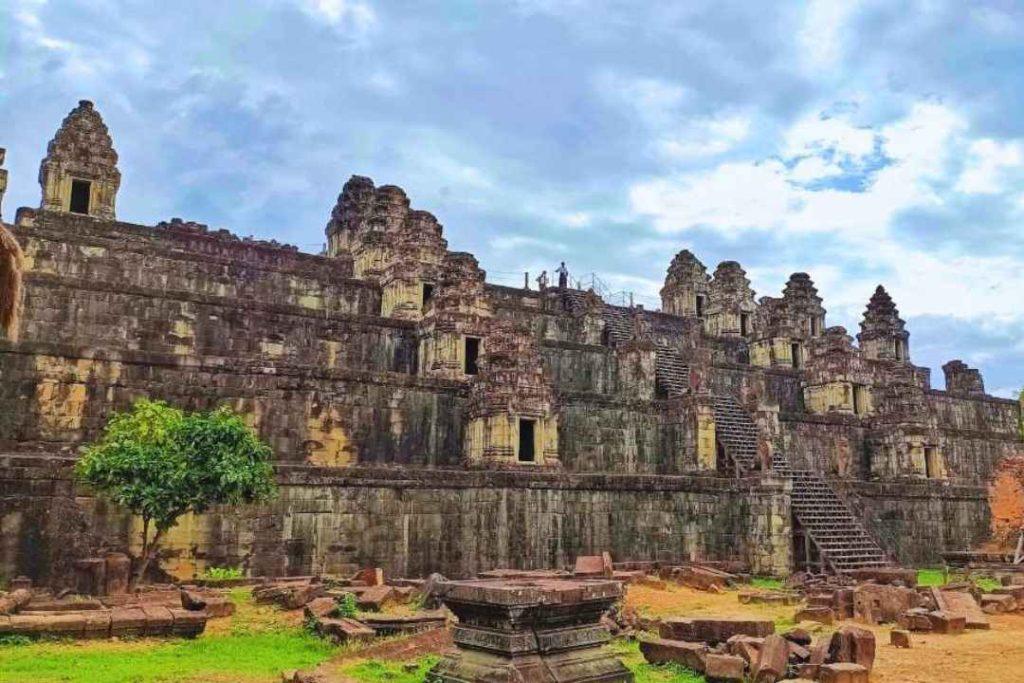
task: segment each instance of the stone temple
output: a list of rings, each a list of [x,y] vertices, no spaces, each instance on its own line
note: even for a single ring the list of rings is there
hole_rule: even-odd
[[[0,575],[61,584],[76,559],[136,544],[134,521],[75,488],[71,469],[79,447],[97,437],[110,414],[148,396],[194,410],[227,404],[244,414],[275,451],[281,496],[263,507],[219,511],[182,521],[169,537],[162,569],[183,579],[206,566],[241,566],[254,575],[339,573],[353,566],[380,566],[393,575],[466,577],[492,568],[553,568],[607,550],[618,560],[740,560],[757,573],[782,573],[805,567],[835,571],[897,562],[924,565],[985,540],[989,524],[985,484],[1000,459],[1022,450],[1019,403],[987,395],[979,372],[954,359],[943,366],[945,389],[933,388],[929,369],[914,365],[909,333],[891,296],[880,285],[867,303],[858,332],[831,325],[809,274],[793,273],[777,296],[756,297],[739,262],[725,261],[710,271],[694,254],[682,250],[668,264],[660,311],[610,305],[592,291],[553,286],[540,291],[490,284],[472,254],[451,250],[434,215],[413,208],[402,189],[355,175],[345,183],[326,224],[327,252],[317,255],[176,219],[150,226],[119,222],[114,211],[121,176],[110,133],[92,103],[83,100],[63,121],[40,164],[40,208],[20,208],[8,229],[24,250],[23,307],[18,328],[0,336]]]

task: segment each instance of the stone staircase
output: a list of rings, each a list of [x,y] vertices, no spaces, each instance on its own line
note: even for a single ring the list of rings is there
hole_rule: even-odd
[[[673,349],[665,347],[658,347],[656,358],[656,383],[666,396],[673,397],[681,396],[690,388],[690,371],[689,367],[679,353]]]
[[[758,430],[749,413],[731,396],[718,395],[713,397],[713,407],[717,440],[724,446],[726,453],[738,467],[740,474],[752,470],[757,461],[757,440]]]
[[[823,477],[815,471],[791,468],[783,454],[776,452],[773,457],[773,470],[777,475],[790,478],[792,482],[792,512],[814,543],[825,562],[837,573],[855,569],[886,566],[890,564],[884,552],[874,540],[842,499]]]

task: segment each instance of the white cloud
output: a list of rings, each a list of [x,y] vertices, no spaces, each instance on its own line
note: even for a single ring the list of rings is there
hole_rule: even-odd
[[[378,20],[376,12],[371,5],[360,0],[300,0],[300,6],[308,15],[333,27],[349,31],[358,36],[366,34],[377,25]]]
[[[748,136],[751,124],[750,117],[742,115],[725,115],[718,117],[688,119],[674,132],[667,132],[656,144],[661,154],[669,159],[680,160],[716,155],[729,151]]]
[[[859,0],[811,0],[806,7],[803,24],[798,33],[797,42],[805,66],[810,70],[817,72],[824,72],[836,66],[845,54],[844,31],[849,18],[858,10],[860,4]]]
[[[1016,141],[1004,143],[990,139],[981,139],[973,142],[970,146],[967,161],[955,187],[960,192],[971,194],[996,194],[1004,191],[1003,176],[1005,170],[1021,167],[1024,160],[1021,143]]]
[[[577,228],[587,227],[592,221],[592,217],[588,212],[582,211],[577,211],[562,215],[562,223],[568,227]]]

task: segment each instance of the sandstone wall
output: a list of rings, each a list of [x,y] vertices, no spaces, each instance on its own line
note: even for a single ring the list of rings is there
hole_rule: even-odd
[[[543,568],[570,566],[577,555],[609,551],[617,558],[663,560],[749,558],[758,572],[783,573],[790,564],[787,484],[703,477],[627,477],[509,472],[353,468],[343,472],[284,466],[280,472],[280,497],[266,506],[212,512],[199,518],[187,518],[170,533],[162,567],[185,579],[206,566],[242,566],[257,576],[347,571],[353,566],[381,565],[392,576],[422,576],[436,570],[457,578],[498,567]],[[69,547],[84,555],[106,543],[122,548],[135,541],[133,524],[121,514],[72,489],[67,470],[73,459],[24,455],[0,456],[0,525],[4,530],[0,554],[0,575],[28,574],[42,581],[66,582],[69,572]]]

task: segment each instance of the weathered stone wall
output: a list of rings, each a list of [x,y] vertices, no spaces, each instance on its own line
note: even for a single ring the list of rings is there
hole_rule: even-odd
[[[169,535],[162,567],[185,578],[207,566],[243,566],[253,574],[274,575],[345,571],[354,566],[382,566],[392,576],[420,576],[436,570],[457,578],[495,567],[542,568],[570,566],[577,555],[609,551],[617,558],[662,560],[750,558],[756,571],[781,574],[789,567],[788,499],[784,482],[696,477],[628,477],[507,472],[351,468],[343,472],[284,466],[280,471],[280,497],[262,507],[215,511],[200,518],[186,518]],[[0,575],[28,574],[44,581],[64,581],[69,571],[65,543],[72,542],[83,555],[106,543],[123,548],[135,542],[131,520],[89,497],[74,497],[68,471],[72,458],[0,455],[0,525],[4,530],[0,554]]]
[[[976,486],[957,486],[946,482],[905,480],[897,482],[850,482],[847,491],[855,495],[847,498],[854,501],[867,527],[898,560],[908,566],[937,566],[942,564],[944,551],[968,550],[984,541],[988,537],[990,520],[986,488]]]

